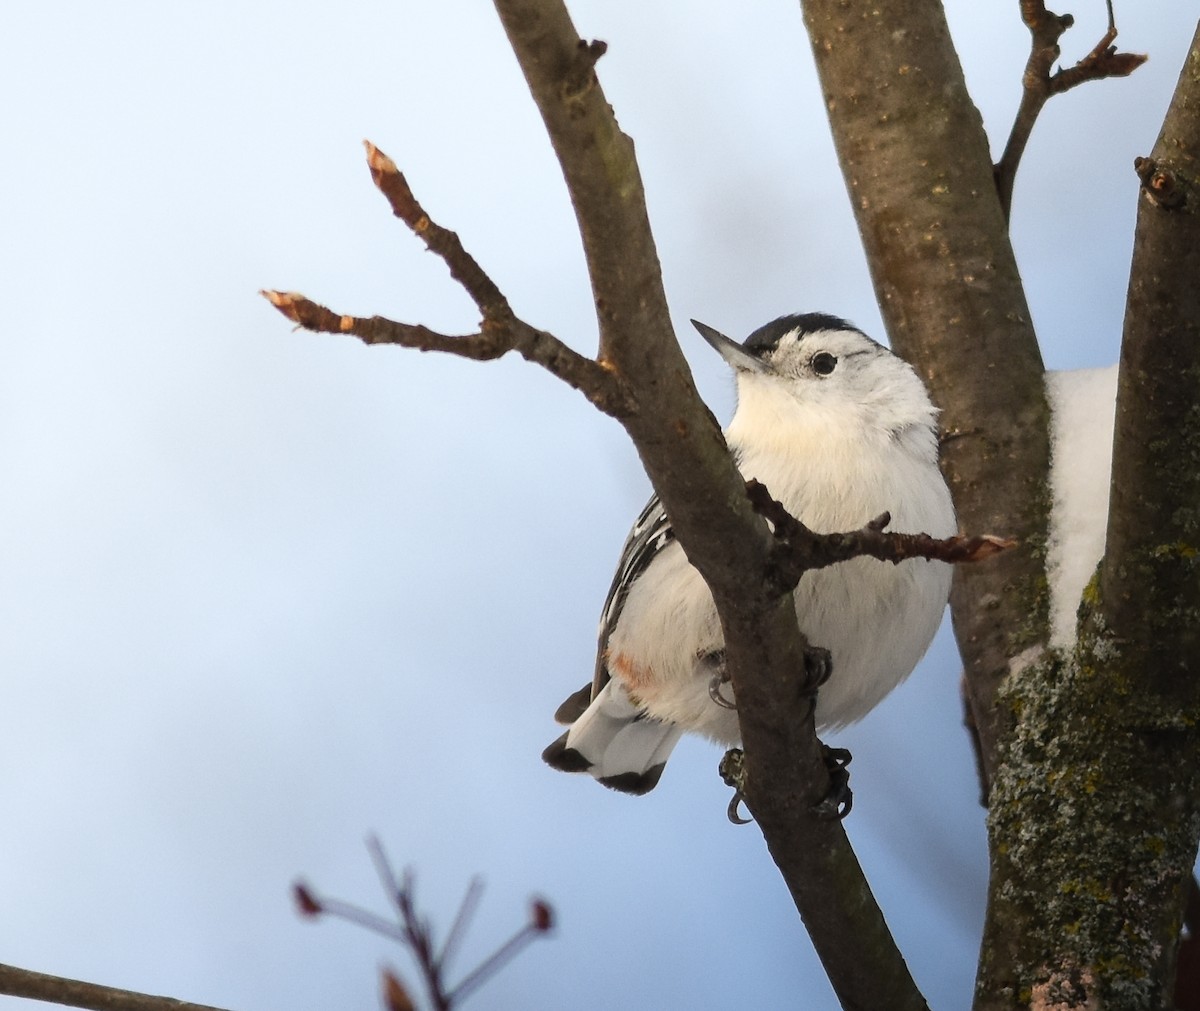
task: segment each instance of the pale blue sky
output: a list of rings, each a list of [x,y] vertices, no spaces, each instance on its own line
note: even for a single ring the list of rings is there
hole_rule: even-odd
[[[482,0],[93,4],[8,2],[1,10],[4,163],[0,170],[0,530],[0,961],[243,1010],[373,1008],[382,960],[409,974],[406,956],[350,926],[299,922],[288,899],[292,879],[383,909],[362,839],[376,831],[398,863],[416,867],[424,906],[445,926],[471,874],[489,882],[462,967],[518,926],[533,893],[552,901],[561,924],[467,1006],[502,1008],[834,1008],[834,1000],[755,828],[729,826],[713,746],[686,742],[653,795],[629,799],[541,765],[556,705],[590,676],[596,620],[621,543],[648,487],[624,434],[572,392],[517,359],[482,365],[293,331],[255,292],[264,286],[300,290],[340,311],[385,314],[452,332],[474,327],[472,305],[388,211],[362,164],[365,136],[399,162],[428,211],[458,231],[526,319],[591,352],[596,330],[572,216],[553,157],[490,4]],[[582,34],[610,42],[599,74],[640,156],[673,311],[739,335],[785,311],[830,310],[883,337],[829,135],[797,4],[588,3],[571,4]],[[1071,368],[1115,361],[1135,210],[1134,155],[1149,153],[1194,26],[1190,3],[1121,4],[1122,44],[1153,57],[1130,81],[1098,83],[1049,104],[1015,191],[1014,237],[1049,364]],[[959,709],[957,662],[945,636],[905,687],[837,741],[853,749],[856,806],[847,828],[919,983],[938,1009],[968,1005],[985,885],[984,825]],[[1014,110],[1028,42],[1016,6],[954,0],[949,10],[974,94],[999,149]],[[680,330],[706,399],[727,419],[733,387],[716,355]],[[1105,5],[1089,0],[1063,43],[1072,61],[1101,35]]]

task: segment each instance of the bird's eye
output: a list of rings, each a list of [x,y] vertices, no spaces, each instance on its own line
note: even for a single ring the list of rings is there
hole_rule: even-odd
[[[830,353],[822,351],[814,355],[811,360],[811,367],[816,374],[822,376],[829,376],[834,370],[838,361],[837,357]]]

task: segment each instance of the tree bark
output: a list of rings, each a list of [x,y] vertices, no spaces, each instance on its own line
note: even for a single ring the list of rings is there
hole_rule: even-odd
[[[921,367],[944,414],[943,460],[963,525],[1014,534],[1025,546],[991,565],[957,571],[952,607],[987,779],[995,784],[989,825],[992,877],[976,1007],[1160,1007],[1168,1002],[1172,961],[1198,835],[1200,688],[1195,675],[1200,653],[1200,259],[1197,117],[1200,100],[1200,56],[1194,46],[1154,155],[1139,165],[1143,188],[1123,350],[1108,552],[1100,580],[1088,588],[1078,649],[1067,658],[1046,655],[1046,581],[1042,551],[1047,528],[1048,418],[1040,359],[1006,232],[980,119],[969,101],[939,3],[911,0],[865,8],[832,0],[802,0],[837,147],[886,322],[895,347]]]
[[[865,6],[830,0],[802,1],[841,166],[861,233],[881,310],[894,348],[921,370],[942,413],[942,461],[962,528],[1013,536],[1021,547],[986,565],[957,569],[951,600],[954,627],[965,667],[968,700],[980,740],[984,779],[990,780],[996,768],[998,742],[1008,717],[995,707],[995,695],[1013,657],[1032,647],[1040,649],[1048,638],[1048,608],[1044,564],[1049,463],[1048,409],[1043,384],[1043,365],[1009,239],[981,119],[970,99],[940,2],[911,0]]]
[[[1102,568],[1085,593],[1075,653],[1031,666],[1014,678],[1004,694],[1022,718],[1004,753],[991,811],[991,834],[1006,843],[993,869],[976,1007],[996,1010],[1028,1006],[1028,994],[1078,1007],[1160,1008],[1172,1006],[1174,960],[1200,832],[1200,506],[1200,187],[1200,35],[1199,29],[1152,157],[1137,162],[1142,184],[1122,347],[1107,546]]]
[[[1150,157],[1137,162],[1142,183],[1122,348],[1115,429],[1113,478],[1107,542],[1108,558],[1101,578],[1101,612],[1112,635],[1136,649],[1140,684],[1184,707],[1195,705],[1200,687],[1194,676],[1200,652],[1200,335],[1200,32],[1198,28],[1161,132]]]

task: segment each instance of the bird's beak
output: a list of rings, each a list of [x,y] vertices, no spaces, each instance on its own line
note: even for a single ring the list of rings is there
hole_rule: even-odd
[[[746,351],[744,347],[710,326],[692,319],[691,322],[700,334],[722,357],[729,365],[739,370],[759,373],[767,371],[767,366],[761,359]]]

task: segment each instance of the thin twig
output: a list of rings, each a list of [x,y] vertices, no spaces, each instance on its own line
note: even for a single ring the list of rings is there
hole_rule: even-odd
[[[477,908],[482,891],[482,879],[477,876],[471,879],[466,892],[461,902],[457,913],[437,958],[438,965],[444,971],[455,953],[458,945]]]
[[[1088,81],[1127,76],[1148,59],[1145,55],[1116,52],[1113,42],[1117,36],[1112,0],[1107,0],[1108,29],[1092,50],[1072,67],[1051,72],[1060,54],[1059,39],[1075,22],[1071,15],[1058,15],[1048,11],[1041,0],[1020,0],[1021,16],[1031,35],[1031,50],[1022,79],[1023,95],[1003,155],[995,167],[995,180],[1005,219],[1009,219],[1016,172],[1034,126],[1042,108],[1052,95],[1059,94]]]
[[[0,994],[96,1011],[214,1011],[223,1011],[218,1008],[165,997],[146,994],[41,973],[0,963]]]
[[[542,931],[531,921],[505,942],[491,955],[459,982],[447,996],[452,1004],[460,1001],[498,971],[524,948]]]
[[[378,837],[370,834],[365,841],[368,851],[382,886],[389,899],[399,912],[402,904],[402,895],[412,890],[411,873],[405,872],[403,883],[397,878]]]
[[[409,944],[410,938],[403,926],[362,908],[341,900],[317,896],[307,885],[298,884],[294,886],[293,893],[301,913],[306,916],[331,915],[363,927],[387,938]]]
[[[983,561],[1017,545],[1015,541],[993,535],[967,536],[958,535],[942,539],[923,534],[884,532],[891,518],[887,512],[869,521],[860,529],[844,533],[818,534],[791,515],[770,493],[766,486],[752,478],[746,485],[747,493],[755,510],[772,524],[776,545],[768,574],[768,581],[775,592],[790,592],[804,573],[858,557],[871,557],[896,564],[911,559],[938,560],[953,564]]]
[[[405,177],[392,159],[367,140],[364,144],[367,154],[367,161],[374,183],[387,200],[394,213],[437,255],[445,262],[451,273],[475,303],[485,321],[493,320],[502,324],[513,316],[509,303],[498,287],[463,246],[458,235],[433,221],[415,197]]]
[[[402,323],[380,316],[365,318],[336,313],[298,293],[270,290],[260,292],[284,315],[304,329],[316,332],[351,334],[367,344],[393,344],[425,351],[436,351],[481,361],[493,359],[513,350],[583,393],[593,404],[614,417],[624,417],[631,409],[631,400],[625,385],[611,368],[574,351],[556,337],[517,318],[501,290],[465,248],[457,234],[433,221],[414,195],[408,181],[392,159],[367,140],[367,162],[374,182],[397,216],[445,263],[451,274],[471,298],[481,315],[480,331],[462,336],[445,335],[421,325]]]
[[[477,877],[472,880],[441,951],[436,951],[431,923],[417,912],[414,877],[409,869],[397,877],[378,839],[372,835],[366,843],[382,886],[395,909],[397,920],[393,922],[347,902],[321,897],[305,884],[297,883],[292,890],[300,913],[311,918],[328,913],[401,943],[409,949],[421,975],[432,1011],[451,1011],[466,994],[476,989],[537,936],[552,930],[554,916],[550,906],[540,899],[532,901],[529,921],[453,988],[448,989],[444,980],[444,970],[448,959],[454,952],[477,904],[482,885]],[[408,1011],[414,1006],[407,990],[398,976],[389,969],[384,969],[382,976],[384,1002],[389,1011]]]

